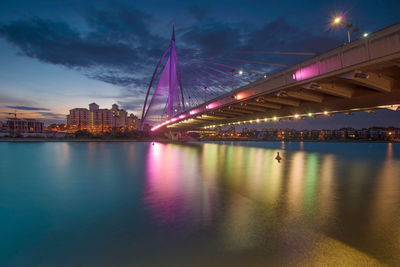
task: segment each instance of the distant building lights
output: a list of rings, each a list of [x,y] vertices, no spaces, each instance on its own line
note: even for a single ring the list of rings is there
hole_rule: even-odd
[[[185,115],[180,115],[179,118],[181,119],[185,118]]]
[[[264,121],[267,122],[268,120],[268,118],[264,118]]]
[[[296,74],[294,72],[292,75],[292,79],[295,80],[296,80]]]
[[[177,120],[177,118],[172,118],[171,121],[173,122]]]

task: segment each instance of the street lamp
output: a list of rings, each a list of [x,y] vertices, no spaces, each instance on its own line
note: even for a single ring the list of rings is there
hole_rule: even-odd
[[[336,17],[335,19],[334,17],[333,24],[337,24],[341,23],[342,19],[342,17]]]
[[[343,16],[338,16],[333,19],[332,24],[335,25],[344,24],[344,16],[342,15]],[[345,26],[347,30],[348,43],[352,42],[351,41],[350,30],[352,28],[353,24],[349,23],[346,23]],[[356,29],[357,31],[359,30],[357,29]]]

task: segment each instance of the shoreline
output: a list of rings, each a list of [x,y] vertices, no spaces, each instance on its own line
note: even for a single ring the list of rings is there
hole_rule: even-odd
[[[86,142],[93,142],[97,143],[106,142],[150,142],[173,143],[201,142],[289,142],[287,143],[294,142],[317,143],[400,143],[400,140],[353,140],[349,139],[343,140],[255,140],[251,139],[247,140],[242,139],[234,140],[236,139],[218,140],[182,140],[174,141],[163,139],[146,140],[128,139],[63,139],[41,138],[0,138],[0,142],[21,143],[28,142],[26,143],[45,142],[75,142],[79,143]]]

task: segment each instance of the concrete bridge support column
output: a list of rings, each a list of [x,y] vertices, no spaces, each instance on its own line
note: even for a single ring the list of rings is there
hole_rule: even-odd
[[[172,141],[179,141],[180,137],[180,132],[178,131],[169,131],[165,133],[168,139],[170,139]]]

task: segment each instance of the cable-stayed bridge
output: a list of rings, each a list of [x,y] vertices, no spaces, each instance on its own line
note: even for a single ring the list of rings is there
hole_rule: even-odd
[[[148,124],[153,132],[168,129],[172,131],[215,128],[221,126],[263,122],[266,123],[284,120],[300,119],[305,117],[332,116],[336,113],[350,114],[355,111],[374,112],[374,109],[385,108],[398,110],[400,106],[400,24],[396,24],[372,34],[310,58],[311,53],[284,52],[224,51],[208,51],[209,55],[197,54],[195,59],[191,58],[189,66],[196,64],[197,68],[185,68],[183,75],[179,68],[175,46],[174,34],[170,45],[158,64],[147,93],[151,95],[151,87],[160,63],[168,52],[169,56],[149,105],[146,105],[147,97],[143,110],[142,125]],[[264,55],[283,56],[310,57],[289,67],[285,64],[256,60],[253,55]],[[182,78],[184,74],[190,77],[191,84],[182,86]],[[251,59],[233,57],[228,55],[252,55]],[[262,65],[261,70],[254,71],[254,65]],[[269,75],[267,70],[275,72]],[[237,67],[237,63],[241,63],[241,67]]]

